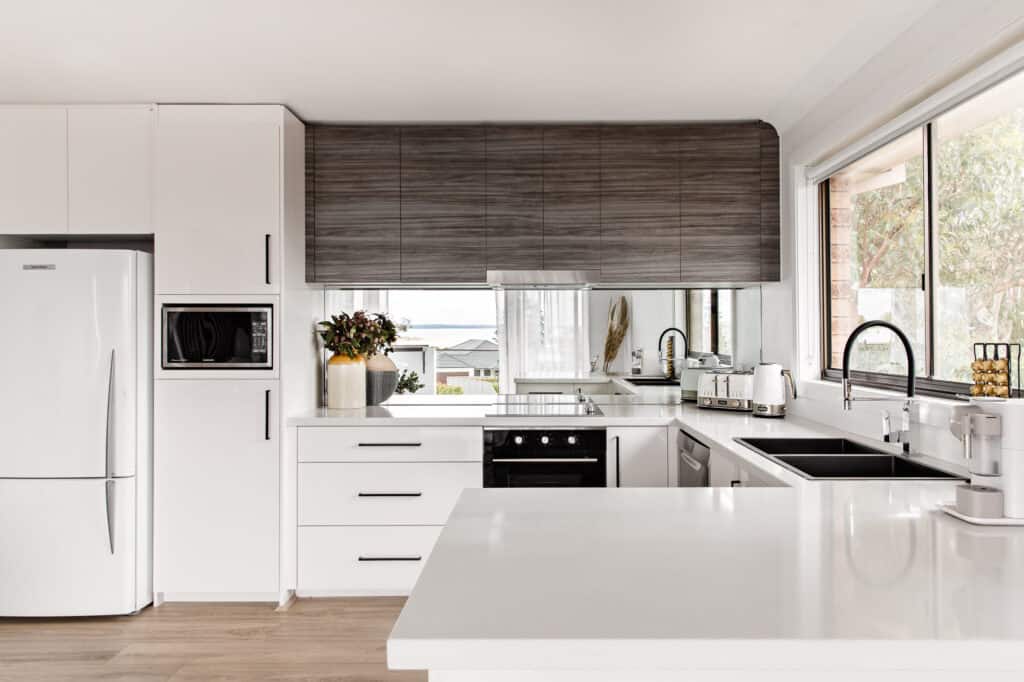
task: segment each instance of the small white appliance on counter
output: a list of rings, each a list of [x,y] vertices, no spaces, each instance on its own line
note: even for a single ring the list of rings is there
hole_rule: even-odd
[[[5,326],[0,338],[0,412],[6,416],[0,443],[0,616],[46,617],[129,614],[152,602],[151,542],[152,492],[152,257],[145,253],[123,250],[0,250],[0,318]]]
[[[997,525],[1024,524],[1024,399],[997,399],[973,398],[968,406],[954,407],[950,422],[951,431],[962,441],[964,457],[971,473],[971,484],[958,487],[956,508],[944,508],[947,512],[975,523],[992,523]]]
[[[699,375],[697,403],[700,408],[718,409],[748,412],[752,410],[754,394],[754,375],[751,371],[728,370],[716,370]]]
[[[761,363],[755,369],[753,375],[753,382],[752,409],[754,416],[765,417],[785,417],[788,391],[795,400],[797,396],[795,383],[790,372],[777,363]]]

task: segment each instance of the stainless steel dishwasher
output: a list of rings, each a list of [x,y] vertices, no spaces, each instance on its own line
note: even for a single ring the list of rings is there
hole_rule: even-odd
[[[707,487],[709,483],[709,468],[710,448],[683,430],[679,430],[677,441],[678,463],[678,479],[676,483],[677,487]]]

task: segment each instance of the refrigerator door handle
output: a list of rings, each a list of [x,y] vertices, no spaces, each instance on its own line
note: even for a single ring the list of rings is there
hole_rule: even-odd
[[[106,519],[110,553],[113,555],[115,551],[115,545],[114,541],[115,533],[114,523],[115,515],[115,504],[114,500],[115,488],[115,481],[112,479],[107,479],[105,485]]]
[[[115,372],[115,349],[111,348],[108,376],[106,410],[105,437],[105,477],[109,478],[113,476],[113,462],[112,433],[113,427],[112,423],[114,411],[113,411]]]

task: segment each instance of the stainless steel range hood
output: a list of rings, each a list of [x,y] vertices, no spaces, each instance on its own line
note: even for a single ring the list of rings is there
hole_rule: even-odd
[[[487,285],[497,288],[512,289],[579,289],[588,288],[594,283],[599,282],[599,271],[591,270],[488,270],[487,275]]]

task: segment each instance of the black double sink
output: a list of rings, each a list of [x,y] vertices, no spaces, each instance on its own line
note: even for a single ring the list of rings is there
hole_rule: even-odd
[[[893,454],[843,438],[776,438],[735,438],[736,441],[804,477],[810,479],[843,480],[873,479],[890,480],[967,480],[963,477],[919,462],[906,457]]]

